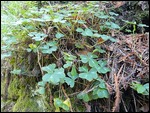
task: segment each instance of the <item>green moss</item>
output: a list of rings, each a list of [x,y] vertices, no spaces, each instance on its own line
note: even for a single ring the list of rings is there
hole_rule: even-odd
[[[28,93],[29,96],[31,94],[30,87],[34,88],[36,80],[35,82],[35,78],[28,77],[24,77],[20,78],[18,76],[14,76],[12,80],[10,82],[8,89],[8,97],[14,99],[16,99],[25,94]]]
[[[42,112],[41,108],[38,106],[38,104],[34,99],[30,98],[26,95],[20,97],[19,98],[13,108],[13,112]]]
[[[5,89],[6,79],[2,79],[1,82],[1,94],[4,95],[5,91]]]
[[[17,99],[19,96],[20,85],[19,80],[17,77],[14,77],[12,81],[11,79],[8,89],[8,97],[13,99]]]

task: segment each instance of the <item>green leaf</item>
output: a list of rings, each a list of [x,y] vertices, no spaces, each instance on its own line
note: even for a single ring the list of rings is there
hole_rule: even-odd
[[[88,68],[85,66],[81,66],[83,67],[79,67],[79,71],[82,72],[88,72]]]
[[[18,76],[21,72],[21,70],[13,69],[15,70],[11,71],[12,74],[17,74]]]
[[[106,66],[107,62],[106,60],[99,60],[98,62],[102,68],[103,67]]]
[[[107,15],[99,15],[101,16],[97,16],[102,19],[106,19],[110,17]]]
[[[54,36],[59,39],[65,36],[61,33],[60,32],[56,32],[58,33]]]
[[[146,89],[143,85],[139,85],[137,88],[137,92],[142,94]]]
[[[56,46],[57,44],[57,42],[55,41],[49,41],[51,42],[47,42],[46,45],[51,46]]]
[[[102,49],[101,48],[100,46],[96,46],[94,50],[93,49],[93,54],[94,52],[105,53],[106,51]]]
[[[82,32],[85,31],[81,28],[77,28],[76,31],[78,32]]]
[[[93,32],[88,28],[86,28],[84,32],[85,32],[86,36],[91,36],[92,37],[93,36]]]
[[[10,36],[12,37],[10,37],[5,41],[7,45],[11,45],[12,44],[17,43],[16,37]]]
[[[68,20],[60,20],[62,21],[58,21],[61,23],[64,23]]]
[[[111,37],[110,38],[109,40],[113,42],[116,42],[117,40]]]
[[[93,59],[90,59],[89,62],[89,66],[92,67],[97,68],[99,66],[97,61]]]
[[[54,106],[57,107],[61,107],[61,106],[63,102],[63,101],[58,98],[54,98]]]
[[[139,24],[136,26],[143,27],[150,27],[145,24]]]
[[[110,22],[112,30],[113,29],[120,29],[119,25],[116,24],[112,22]]]
[[[74,45],[78,48],[84,49],[82,48],[84,48],[83,44],[79,43],[77,43]]]
[[[51,16],[46,14],[43,14],[42,17],[42,19],[46,21],[50,21],[51,20]]]
[[[74,80],[68,77],[65,77],[65,82],[69,85],[70,85],[71,88],[75,87],[74,86]]]
[[[54,69],[56,68],[56,64],[52,63],[54,64],[51,64],[47,66],[42,67],[42,70],[48,72],[49,73],[53,73]]]
[[[69,107],[65,104],[62,104],[61,108],[62,108],[67,111],[69,111]]]
[[[53,22],[58,22],[62,21],[63,17],[59,16],[60,17],[55,17],[53,20]]]
[[[135,25],[136,24],[135,20],[134,22],[127,21],[129,20],[123,20],[123,19],[121,20],[128,24]]]
[[[110,71],[110,69],[106,67],[98,67],[96,68],[99,73],[105,74]]]
[[[56,108],[57,110],[59,107],[65,109],[63,110],[69,111],[69,107],[64,103],[63,102],[62,100],[58,98],[54,98],[54,105]]]
[[[46,82],[50,82],[52,74],[48,73],[46,73],[42,78],[43,81]]]
[[[66,61],[66,64],[63,65],[64,68],[67,68],[71,66],[73,62],[71,61]]]
[[[101,37],[101,35],[97,33],[93,34],[93,38],[94,37],[98,38]]]
[[[83,20],[78,20],[77,22],[81,24],[85,24],[87,22]]]
[[[39,83],[38,81],[38,86],[40,86],[44,87],[46,83],[44,81],[40,81]]]
[[[149,83],[145,83],[147,84],[144,84],[144,86],[149,93]]]
[[[70,98],[67,98],[63,103],[67,105],[68,107],[72,107],[71,106]]]
[[[11,56],[11,52],[9,52],[1,54],[1,61],[3,59]]]
[[[55,84],[53,85],[58,85],[58,83],[62,81],[63,79],[64,81],[65,76],[64,69],[62,68],[58,68],[60,69],[55,69],[55,71],[50,77],[50,83]]]
[[[119,14],[113,12],[109,12],[109,14],[113,16],[114,14],[114,16],[118,16]]]
[[[87,102],[91,100],[87,93],[82,92],[78,94],[77,97],[78,99],[82,99],[86,102]]]
[[[52,42],[49,42],[42,46],[40,48],[43,54],[44,53],[50,54],[55,51],[56,51],[58,47],[55,45],[58,44],[54,41],[50,41]]]
[[[89,53],[87,54],[89,59],[98,58],[98,56],[94,54],[91,53],[91,52],[87,52]]]
[[[48,36],[49,35],[47,35],[43,33],[31,32],[28,34],[30,37],[34,37],[31,39],[34,39],[36,41],[41,41]]]
[[[105,89],[98,89],[97,92],[98,97],[101,98],[108,98],[109,96],[108,91]]]
[[[71,72],[72,77],[73,76],[76,76],[78,74],[76,70],[75,65],[73,65]]]
[[[34,44],[29,44],[29,47],[32,49],[34,49],[38,47]]]
[[[99,87],[102,88],[106,88],[105,82],[100,82]]]
[[[65,52],[63,52],[64,56],[64,59],[68,61],[72,61],[76,59],[77,57],[71,54],[69,54]]]
[[[45,88],[43,87],[38,87],[40,88],[36,91],[40,94],[44,94],[45,92]]]
[[[71,72],[68,72],[67,74],[72,80],[76,80],[74,79],[78,78],[78,74],[77,74],[74,76],[71,75]]]
[[[106,41],[107,40],[111,38],[110,36],[104,35],[100,35],[102,39]]]
[[[92,80],[97,78],[98,77],[97,72],[95,68],[92,68],[89,72],[85,73],[81,73],[80,72],[79,77],[85,79],[89,81],[93,81]]]
[[[81,60],[83,63],[87,63],[89,59],[88,58],[86,55],[80,55]]]
[[[43,76],[42,79],[44,82],[48,82],[54,84],[54,85],[58,85],[58,83],[62,81],[65,77],[64,71],[63,68],[59,68],[61,69],[55,69],[55,72],[52,74],[50,74],[48,73]]]

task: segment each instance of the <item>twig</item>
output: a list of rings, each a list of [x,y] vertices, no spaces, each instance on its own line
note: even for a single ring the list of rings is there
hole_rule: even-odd
[[[132,89],[132,93],[134,101],[135,108],[135,112],[137,112],[137,109],[136,102],[133,90]]]
[[[121,98],[125,111],[128,112],[128,111],[125,105],[123,98],[121,96]]]
[[[40,62],[40,54],[37,48],[37,52],[38,62],[42,75],[43,77],[44,74],[42,70],[42,68]]]
[[[122,65],[117,74],[118,75],[114,74],[115,86],[116,96],[114,97],[116,97],[114,106],[112,110],[112,112],[119,112],[120,96],[119,83],[118,79],[123,67],[123,65]]]

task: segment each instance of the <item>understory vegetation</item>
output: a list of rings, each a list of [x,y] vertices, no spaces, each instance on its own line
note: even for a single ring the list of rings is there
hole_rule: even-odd
[[[120,2],[115,4],[111,2],[101,1],[73,2],[50,2],[42,1],[40,5],[39,3],[34,1],[26,1],[21,2],[15,1],[3,1],[1,7],[1,90],[1,111],[16,112],[62,112],[66,111],[77,112],[115,112],[141,111],[145,112],[149,111],[149,59],[149,32],[145,32],[145,30],[150,26],[142,23],[139,23],[143,21],[129,20],[119,17],[122,15],[114,11],[126,3]],[[140,32],[136,33],[138,29]],[[147,16],[147,11],[145,15]]]

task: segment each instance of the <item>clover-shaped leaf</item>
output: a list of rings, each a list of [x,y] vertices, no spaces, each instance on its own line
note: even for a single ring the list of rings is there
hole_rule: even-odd
[[[78,20],[77,22],[81,24],[85,24],[87,22],[83,20]]]
[[[65,77],[65,82],[69,85],[70,85],[71,88],[75,87],[74,86],[74,80],[68,77]]]
[[[40,48],[43,54],[44,53],[50,54],[55,51],[56,51],[58,47],[55,45],[58,44],[54,41],[50,41],[52,42],[49,42],[42,46]]]
[[[15,70],[11,71],[11,73],[16,74],[18,74],[18,76],[21,72],[21,70],[13,69]]]
[[[72,77],[73,76],[76,76],[78,74],[76,70],[75,65],[73,65],[71,72]]]
[[[99,88],[97,88],[93,90],[93,95],[95,95],[95,94],[100,98],[108,98],[109,97],[109,93],[108,93],[107,89]]]
[[[67,68],[71,66],[73,62],[71,61],[66,61],[66,64],[63,65],[64,68]]]
[[[64,101],[58,98],[54,98],[54,105],[58,111],[59,107],[65,109],[63,110],[69,111],[69,109],[68,105],[67,105],[63,102]]]
[[[88,68],[85,66],[81,66],[83,67],[79,67],[79,71],[82,72],[88,72]]]
[[[87,63],[89,60],[87,56],[85,55],[80,55],[81,60],[83,63]]]
[[[32,37],[32,39],[34,39],[36,41],[40,41],[47,37],[49,35],[47,35],[43,33],[34,32],[30,32],[28,35]]]
[[[85,31],[81,28],[77,28],[76,31],[78,32],[82,32]]]
[[[54,64],[51,64],[47,66],[42,67],[42,70],[48,72],[49,73],[53,73],[54,69],[56,68],[56,64],[52,63]]]
[[[89,59],[89,66],[92,67],[96,68],[99,67],[98,62],[94,59]]]
[[[56,38],[60,39],[61,38],[65,36],[61,33],[59,32],[57,32],[56,36],[55,34]]]
[[[77,97],[78,99],[82,99],[86,102],[90,101],[91,99],[87,93],[82,92],[78,94]]]
[[[110,71],[110,69],[106,67],[98,67],[96,68],[99,73],[105,74]]]
[[[102,49],[101,48],[100,46],[96,46],[94,50],[93,49],[93,54],[94,52],[105,53],[106,51]]]
[[[93,68],[88,72],[84,73],[81,73],[80,72],[79,77],[85,79],[89,81],[93,81],[92,80],[97,78],[98,77],[97,72],[95,68]]]
[[[63,81],[65,77],[64,69],[62,68],[58,68],[60,69],[56,69],[55,68],[54,73],[49,72],[51,73],[46,73],[42,78],[43,81],[51,83],[55,85],[58,85],[59,82],[65,82]]]
[[[45,88],[43,87],[38,87],[40,88],[36,91],[40,94],[44,94],[45,92]]]
[[[46,83],[44,81],[40,81],[39,83],[38,81],[38,86],[40,86],[44,87]]]
[[[93,34],[92,30],[88,29],[90,28],[86,28],[84,32],[85,32],[86,36],[91,36],[92,38]]]

